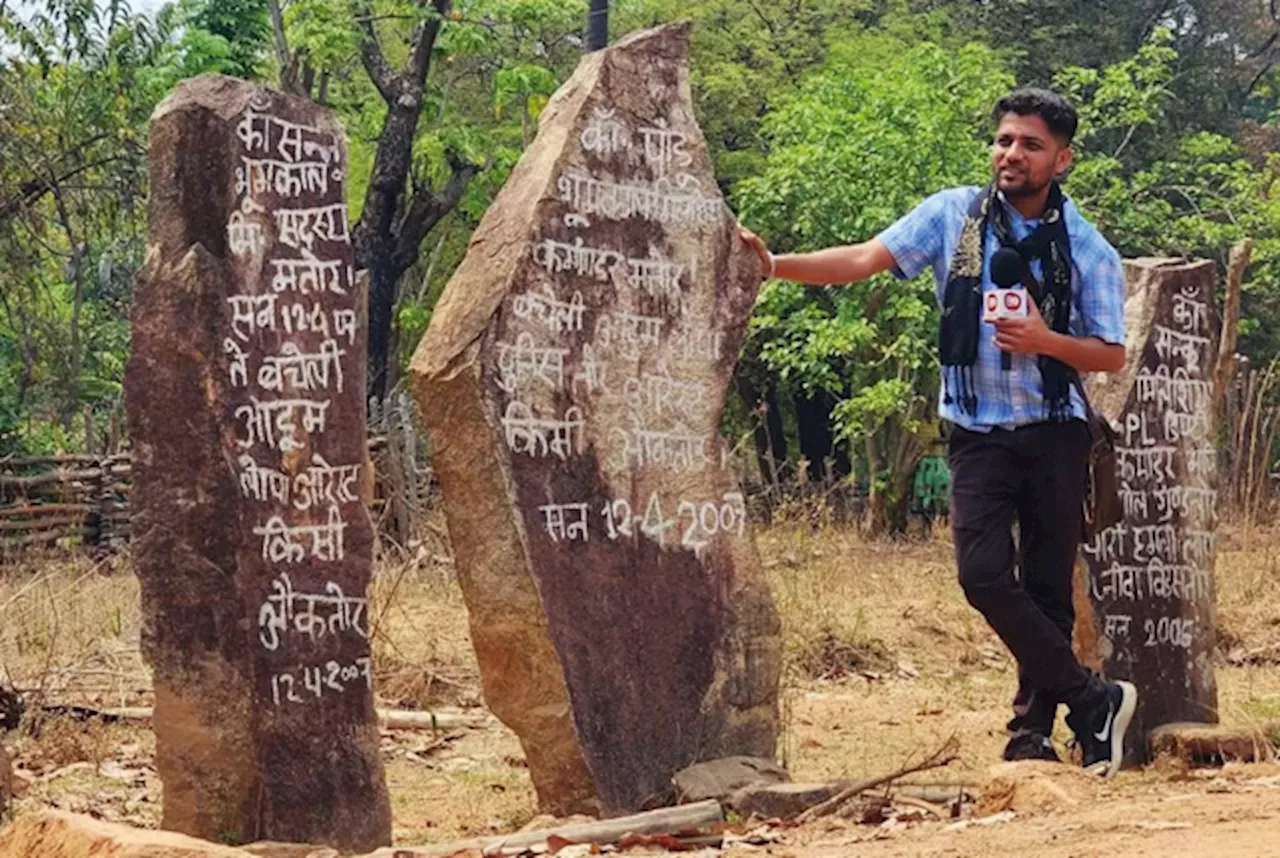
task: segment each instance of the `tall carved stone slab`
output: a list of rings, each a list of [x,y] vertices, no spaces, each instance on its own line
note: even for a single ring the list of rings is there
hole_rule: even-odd
[[[1213,309],[1214,263],[1145,258],[1125,263],[1128,286],[1126,313],[1128,362],[1124,372],[1102,377],[1090,388],[1094,403],[1120,431],[1117,467],[1126,518],[1084,546],[1084,599],[1078,599],[1077,638],[1084,655],[1110,677],[1134,681],[1141,695],[1127,756],[1145,761],[1147,732],[1167,722],[1217,722],[1217,693],[1211,657],[1215,647],[1214,582],[1217,465],[1210,434],[1211,382],[1219,332]]]
[[[359,489],[365,454],[365,333],[362,296],[354,281],[344,193],[345,141],[336,121],[321,107],[228,78],[208,76],[185,82],[158,107],[151,121],[149,245],[132,299],[133,352],[126,376],[126,395],[134,453],[136,566],[142,585],[145,654],[155,671],[157,763],[164,785],[163,826],[208,839],[299,841],[367,850],[390,842],[390,818],[373,705],[366,591],[371,570],[372,526]]]
[[[664,797],[674,772],[696,761],[732,754],[773,755],[776,743],[780,629],[718,428],[725,393],[760,281],[759,263],[736,238],[736,223],[717,190],[704,140],[694,120],[687,71],[688,27],[675,25],[633,35],[607,50],[587,56],[543,112],[539,132],[477,230],[465,260],[449,283],[412,363],[412,384],[428,426],[488,704],[521,738],[541,804],[552,809],[635,810]]]

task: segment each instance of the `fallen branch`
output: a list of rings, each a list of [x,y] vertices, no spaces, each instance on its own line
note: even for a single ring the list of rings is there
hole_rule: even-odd
[[[938,804],[930,801],[899,793],[895,793],[892,799],[894,804],[910,807],[928,812],[940,820],[947,821],[951,820],[951,815],[947,807]]]
[[[72,513],[89,513],[97,509],[96,505],[88,503],[53,503],[49,504],[39,504],[0,508],[0,518],[7,518],[27,516],[35,516]]]
[[[65,527],[32,534],[19,538],[0,539],[0,550],[20,548],[43,543],[48,543],[67,538],[85,538],[91,536],[93,532],[89,527]]]
[[[809,809],[797,817],[797,823],[803,823],[835,813],[842,805],[855,796],[870,789],[887,784],[914,773],[946,766],[958,758],[959,741],[953,736],[940,748],[920,763],[900,769],[892,773],[853,784],[828,800]]]
[[[1251,665],[1267,665],[1280,664],[1280,643],[1274,643],[1249,649],[1239,648],[1234,649],[1227,654],[1226,659],[1228,663],[1236,666]]]
[[[483,849],[483,856],[519,855],[551,842],[563,845],[580,844],[607,845],[617,843],[630,836],[641,837],[668,835],[676,837],[700,835],[705,827],[724,822],[723,810],[717,800],[711,800],[609,819],[514,835],[489,842]]]
[[[713,800],[644,812],[632,815],[514,834],[499,838],[477,838],[419,847],[387,847],[370,854],[365,858],[452,858],[479,854],[489,858],[501,858],[531,854],[553,854],[567,846],[578,844],[593,844],[599,847],[614,845],[624,848],[632,846],[677,846],[681,849],[706,846],[718,847],[723,841],[723,834],[716,833],[725,821],[720,802]]]
[[[380,727],[390,730],[429,730],[478,729],[484,726],[488,716],[476,714],[406,710],[377,709],[377,715]],[[97,710],[76,706],[73,714],[79,718],[100,717],[108,721],[150,721],[153,716],[153,707],[133,707]],[[55,707],[62,709],[69,707]]]
[[[0,514],[0,531],[43,531],[56,529],[61,530],[71,525],[79,525],[85,522],[86,514],[53,515],[9,520],[7,516]]]

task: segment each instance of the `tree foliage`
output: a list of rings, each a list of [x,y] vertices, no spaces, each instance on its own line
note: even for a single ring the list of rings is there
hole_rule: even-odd
[[[125,0],[0,0],[0,453],[73,448],[86,444],[86,411],[99,436],[116,406],[128,342],[127,315],[131,277],[145,249],[146,120],[157,103],[180,79],[211,70],[262,81],[323,102],[337,113],[351,141],[348,190],[360,264],[371,274],[375,328],[385,333],[380,383],[393,384],[481,215],[536,132],[539,113],[581,54],[588,0],[177,0],[154,16],[133,14]],[[1255,262],[1247,279],[1241,348],[1261,363],[1280,352],[1280,21],[1270,0],[1147,0],[1123,5],[1071,0],[614,0],[610,23],[615,34],[684,17],[693,20],[692,80],[696,105],[723,190],[744,219],[784,252],[865,240],[943,186],[986,181],[991,102],[1016,82],[1056,86],[1078,102],[1083,120],[1067,191],[1125,255],[1160,253],[1224,257],[1229,244],[1248,234],[1256,240]],[[742,419],[760,422],[756,438],[787,470],[807,458],[815,475],[834,467],[872,487],[878,526],[901,528],[912,467],[934,438],[936,299],[928,277],[904,284],[886,277],[830,290],[773,282],[764,287],[737,376]]]
[[[991,105],[1013,82],[992,50],[974,43],[952,53],[930,42],[911,47],[864,34],[839,47],[763,125],[770,151],[763,172],[738,184],[735,196],[744,222],[761,230],[778,250],[803,251],[862,241],[882,230],[932,192],[958,184],[983,184],[987,174],[987,118]],[[874,499],[884,499],[879,526],[902,526],[911,473],[923,453],[936,393],[936,302],[931,275],[901,285],[886,273],[863,283],[819,291],[780,281],[766,284],[754,318],[745,358],[759,378],[758,389],[772,385],[832,401],[835,434],[860,446]]]
[[[0,13],[0,35],[7,55],[0,76],[0,334],[0,399],[5,413],[0,422],[0,448],[52,449],[70,446],[83,432],[85,410],[106,414],[117,403],[128,341],[127,314],[131,276],[144,251],[145,125],[152,108],[191,67],[193,44],[175,34],[173,15],[154,19],[132,14],[124,1],[44,0]]]

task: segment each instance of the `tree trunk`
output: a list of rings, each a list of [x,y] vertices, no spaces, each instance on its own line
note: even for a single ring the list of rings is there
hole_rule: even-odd
[[[748,410],[754,417],[752,431],[758,469],[762,484],[770,486],[774,485],[773,472],[769,460],[769,441],[768,432],[764,419],[765,406],[759,391],[751,380],[742,371],[734,374],[735,389]]]
[[[394,332],[395,326],[394,313],[397,295],[397,285],[400,275],[389,262],[388,255],[371,254],[367,259],[361,259],[361,254],[357,252],[358,264],[367,269],[369,277],[368,312],[368,350],[369,396],[379,401],[384,399],[388,390],[395,384]]]
[[[869,433],[864,438],[864,449],[867,466],[868,497],[865,516],[869,536],[876,537],[884,533],[887,525],[887,516],[884,506],[884,495],[879,486],[879,476],[882,464],[877,440],[874,433]]]
[[[418,259],[421,243],[433,227],[455,206],[472,178],[482,167],[449,156],[452,173],[445,187],[437,193],[415,179],[412,169],[412,149],[421,114],[423,95],[437,36],[450,11],[452,0],[430,0],[434,15],[417,28],[405,69],[396,72],[389,64],[375,33],[373,12],[368,0],[355,0],[362,28],[361,59],[368,74],[388,108],[379,139],[361,218],[352,231],[357,266],[369,272],[369,396],[382,400],[392,385],[395,368],[395,312],[402,276]]]
[[[586,38],[584,52],[588,53],[603,49],[608,43],[608,28],[609,0],[591,0],[588,14]]]
[[[768,452],[774,483],[779,482],[789,456],[788,444],[782,421],[782,412],[776,390],[771,385],[765,392],[764,399],[765,411],[765,425],[768,435]]]
[[[1220,430],[1228,389],[1232,381],[1235,364],[1235,351],[1237,347],[1242,285],[1245,271],[1249,264],[1253,245],[1250,237],[1232,247],[1229,255],[1220,342],[1214,368],[1212,386],[1211,423],[1213,427],[1212,437],[1220,441]]]
[[[923,449],[916,437],[904,428],[887,423],[880,431],[886,442],[896,433],[896,441],[888,452],[882,454],[879,439],[874,435],[868,437],[867,448],[870,492],[867,517],[868,531],[873,536],[905,534],[909,526],[910,504],[916,470],[923,457]],[[880,485],[882,472],[884,484]]]
[[[829,398],[826,394],[820,393],[813,396],[805,396],[798,393],[794,398],[801,455],[808,461],[808,473],[811,480],[818,482],[823,480],[825,472],[825,460],[831,453],[833,440],[830,423],[831,409]]]

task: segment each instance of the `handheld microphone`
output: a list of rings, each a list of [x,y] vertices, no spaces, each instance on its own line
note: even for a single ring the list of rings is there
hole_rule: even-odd
[[[1021,256],[1015,249],[1008,247],[1000,247],[993,254],[990,265],[991,279],[996,286],[1003,289],[1011,288],[1020,283],[1022,278],[1022,267],[1024,263]],[[1003,371],[1010,371],[1012,367],[1011,353],[1002,351],[1001,360],[1001,366]]]

